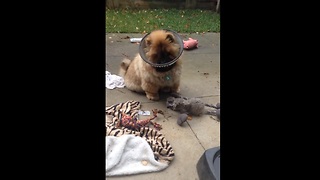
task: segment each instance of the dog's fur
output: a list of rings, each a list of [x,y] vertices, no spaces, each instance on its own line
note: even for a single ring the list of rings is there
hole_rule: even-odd
[[[159,91],[161,90],[165,92],[179,92],[181,70],[182,66],[182,60],[180,59],[173,65],[168,67],[160,68],[156,68],[147,63],[137,54],[132,61],[128,59],[124,59],[121,64],[119,75],[123,77],[125,84],[127,88],[133,91],[140,92],[145,92],[148,99],[153,100],[159,100]],[[165,63],[170,61],[179,55],[179,45],[173,34],[167,31],[163,30],[157,30],[150,33],[146,39],[146,49],[145,47],[146,56],[151,62],[159,64],[161,63]]]

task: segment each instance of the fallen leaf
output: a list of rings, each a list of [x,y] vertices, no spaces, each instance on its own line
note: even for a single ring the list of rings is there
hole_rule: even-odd
[[[121,39],[129,39],[131,37],[128,36],[124,36],[126,37],[121,37]]]

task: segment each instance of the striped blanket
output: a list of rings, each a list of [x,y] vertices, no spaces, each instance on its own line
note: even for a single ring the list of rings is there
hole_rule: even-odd
[[[106,107],[106,114],[110,121],[106,120],[106,155],[107,159],[106,164],[107,172],[106,176],[126,175],[144,173],[158,171],[162,170],[168,167],[171,162],[174,158],[174,152],[171,146],[162,133],[149,127],[141,127],[136,130],[129,129],[124,127],[117,127],[116,125],[121,117],[121,113],[123,112],[133,117],[137,116],[141,106],[140,102],[132,100]],[[118,152],[121,148],[120,154],[116,154],[113,152]],[[145,156],[149,153],[148,157]],[[130,153],[134,152],[134,154]]]

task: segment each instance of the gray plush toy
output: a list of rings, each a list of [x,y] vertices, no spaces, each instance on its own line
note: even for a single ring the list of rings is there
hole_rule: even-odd
[[[187,117],[186,115],[191,116],[199,116],[203,114],[207,114],[217,116],[220,121],[220,103],[215,104],[217,105],[212,105],[204,103],[198,98],[189,98],[183,97],[180,95],[176,93],[172,93],[171,95],[172,96],[167,98],[167,100],[166,104],[169,109],[180,112],[181,113],[179,117],[177,122],[179,125],[183,125],[181,124],[186,121]],[[210,108],[212,109],[208,109],[208,107]]]

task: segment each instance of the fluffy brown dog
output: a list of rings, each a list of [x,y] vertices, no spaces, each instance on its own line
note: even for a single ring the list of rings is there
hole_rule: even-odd
[[[165,92],[179,92],[181,69],[181,59],[178,59],[177,62],[170,66],[166,67],[154,67],[143,60],[138,53],[132,61],[128,59],[124,59],[121,64],[119,75],[123,77],[125,84],[127,88],[133,91],[140,92],[145,92],[148,99],[153,100],[159,100],[159,91],[161,90]],[[145,50],[147,59],[153,63],[162,64],[170,61],[176,58],[179,54],[180,47],[178,42],[174,35],[169,31],[161,30],[157,30],[150,33],[145,39],[146,46]]]

